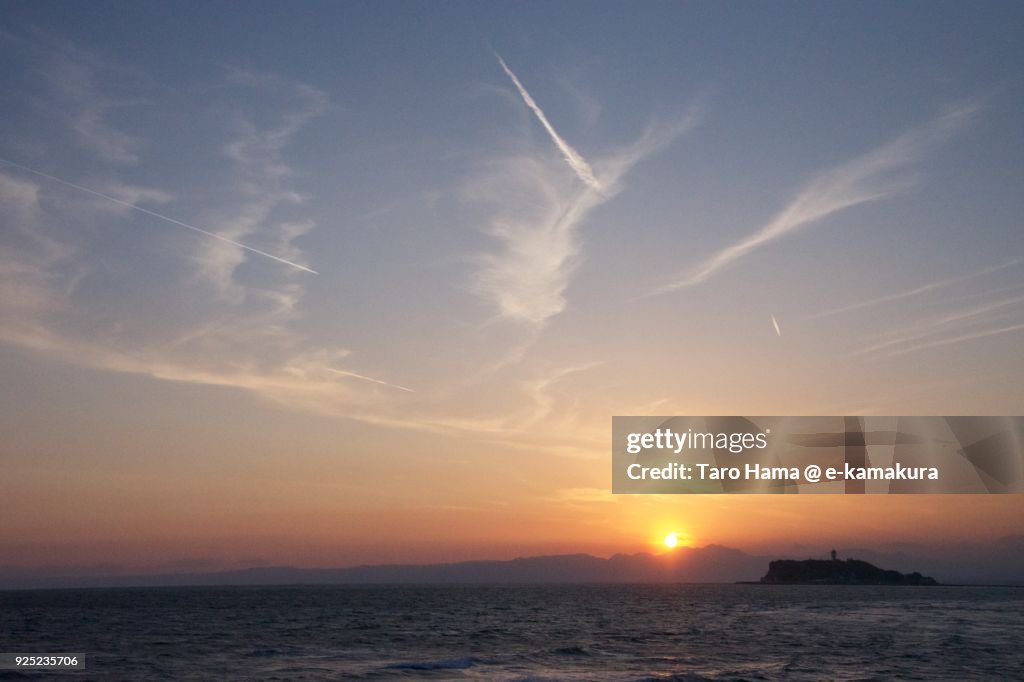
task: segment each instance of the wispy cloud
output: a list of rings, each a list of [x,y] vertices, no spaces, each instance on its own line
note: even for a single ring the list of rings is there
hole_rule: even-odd
[[[926,318],[888,335],[885,339],[872,344],[855,353],[857,356],[881,353],[885,351],[889,354],[900,354],[937,345],[946,345],[945,342],[924,341],[964,326],[983,324],[991,321],[992,314],[1024,304],[1024,295],[996,300],[962,309],[943,315]],[[970,334],[956,338],[966,340],[982,337]]]
[[[66,270],[75,251],[73,247],[51,237],[36,227],[40,210],[40,189],[38,184],[0,171],[0,219],[6,228],[0,231],[0,328],[7,326],[23,329],[36,327],[36,316],[41,312],[60,307],[70,274],[60,275]]]
[[[414,388],[349,370],[352,351],[309,337],[302,329],[304,281],[294,279],[294,270],[309,268],[294,240],[311,229],[299,172],[288,161],[294,137],[327,108],[327,96],[311,86],[253,72],[232,71],[203,85],[203,107],[189,106],[186,116],[213,141],[197,150],[191,162],[210,169],[203,178],[207,210],[190,197],[120,179],[124,169],[113,161],[87,181],[56,177],[33,168],[0,164],[0,247],[0,342],[73,364],[171,382],[230,388],[288,409],[384,426],[499,440],[519,436],[508,414],[459,416],[422,400],[409,407]],[[203,233],[203,240],[153,239],[146,231],[130,229],[133,220],[144,215]],[[164,244],[194,251],[196,260],[169,259],[139,273],[138,250]],[[63,148],[49,143],[67,134],[70,121],[55,117],[34,147],[42,158],[58,159]],[[275,257],[297,267],[238,270],[251,253]],[[201,219],[186,224],[154,208],[171,202]],[[90,286],[75,289],[84,272]]]
[[[258,74],[231,72],[227,78],[203,84],[203,107],[190,106],[186,114],[197,128],[224,136],[220,152],[233,163],[226,166],[202,155],[218,151],[216,144],[198,148],[191,162],[209,168],[204,185],[214,206],[210,230],[173,217],[155,207],[173,202],[199,214],[194,199],[122,179],[125,163],[146,164],[140,156],[100,155],[103,163],[91,162],[95,179],[80,182],[15,162],[0,161],[0,252],[0,341],[76,364],[171,381],[236,388],[292,408],[343,415],[362,411],[368,420],[380,412],[375,406],[389,401],[385,387],[364,382],[358,388],[325,372],[346,358],[350,351],[313,342],[297,329],[297,306],[304,293],[301,283],[288,278],[295,271],[314,272],[293,242],[314,225],[298,210],[286,211],[286,205],[299,207],[306,198],[295,188],[297,175],[285,162],[285,151],[295,133],[326,108],[326,96],[310,86]],[[41,139],[26,147],[57,164],[65,146],[51,142],[79,132],[72,118],[54,117],[40,120]],[[132,221],[144,215],[203,235],[193,242],[154,239],[145,231],[129,229]],[[172,259],[140,273],[137,254],[160,243],[196,249],[197,260]],[[252,253],[290,266],[248,272],[242,281],[234,271]],[[26,61],[49,65],[55,58],[44,48],[23,40],[15,44]],[[232,120],[222,114],[240,100],[259,102],[260,126],[241,114]],[[50,110],[65,101],[63,94],[43,88],[38,98],[39,109]],[[119,72],[115,66],[97,72],[90,86],[103,91],[109,84],[100,77]],[[239,297],[217,296],[221,285],[239,290]],[[118,129],[107,123],[110,140],[121,140]],[[175,92],[169,107],[189,93]],[[83,275],[91,286],[75,289]],[[233,126],[225,137],[224,120]],[[255,239],[261,248],[240,239]],[[111,293],[96,298],[96,289]]]
[[[315,270],[305,266],[246,245],[218,234],[178,220],[127,201],[122,200],[110,195],[17,163],[12,161],[0,158],[0,165],[7,165],[88,194],[159,219],[166,222],[194,231],[206,236],[304,271],[317,274]],[[120,190],[143,199],[154,200],[166,200],[167,194],[160,191],[121,185]]]
[[[0,206],[6,207],[14,216],[13,225],[22,225],[39,210],[39,188],[35,183],[0,172]]]
[[[589,213],[605,199],[588,188],[581,191],[566,184],[561,173],[542,158],[521,157],[492,164],[489,174],[475,177],[464,193],[473,201],[494,201],[499,207],[487,231],[503,245],[501,251],[482,255],[475,288],[477,293],[496,304],[501,318],[540,327],[566,307],[564,292],[575,268],[580,250],[577,229]]]
[[[313,229],[314,225],[309,219],[283,220],[277,217],[288,207],[300,207],[307,197],[293,187],[295,172],[286,160],[285,152],[295,135],[313,120],[328,110],[328,99],[325,93],[307,84],[294,82],[272,75],[231,68],[227,73],[226,95],[230,98],[237,90],[242,97],[255,95],[281,103],[282,111],[268,121],[258,123],[245,107],[229,104],[220,107],[228,111],[230,138],[219,151],[233,164],[231,181],[221,206],[206,213],[202,222],[215,225],[221,241],[234,246],[257,238],[272,245],[279,258],[305,271],[316,273],[306,264],[304,254],[294,244],[294,240]],[[246,251],[253,251],[249,247],[233,248],[213,243],[200,246],[197,253],[200,277],[215,284],[221,292],[238,298],[245,293],[236,280],[237,269],[246,261]]]
[[[146,97],[137,95],[129,97],[114,95],[112,84],[122,84],[130,80],[136,84],[144,79],[134,69],[105,60],[93,52],[79,48],[65,41],[56,42],[50,46],[30,41],[20,41],[45,57],[37,70],[49,88],[55,108],[67,122],[67,126],[78,145],[99,155],[103,160],[113,164],[130,165],[138,163],[145,141],[137,135],[128,133],[109,122],[110,114],[122,108],[139,106],[147,102]]]
[[[548,417],[552,412],[555,406],[555,399],[550,392],[552,386],[570,375],[586,371],[601,364],[601,362],[591,362],[586,364],[564,367],[538,378],[525,382],[524,389],[534,405],[534,409],[523,422],[521,428],[527,428]]]
[[[980,107],[976,102],[970,102],[953,108],[946,113],[878,148],[821,174],[806,185],[788,205],[768,223],[749,236],[717,252],[691,270],[654,289],[651,293],[665,293],[704,282],[722,270],[775,241],[808,227],[841,210],[890,197],[913,185],[913,177],[893,174],[916,163],[925,152],[946,139],[969,120]]]
[[[911,289],[858,302],[818,313],[808,317],[807,319],[815,319],[827,317],[872,307],[924,294],[932,291],[1004,270],[1021,264],[1024,260],[1020,259],[1015,259],[1002,264],[985,268],[965,275],[936,281]]]
[[[771,314],[771,321],[777,336],[781,337],[782,336],[780,328],[777,320],[773,314]]]
[[[296,316],[288,305],[264,305],[262,300],[243,305],[208,295],[209,290],[188,286],[189,301],[179,300],[181,282],[170,281],[155,288],[144,309],[123,308],[94,322],[98,312],[88,298],[75,298],[67,285],[82,265],[97,255],[78,229],[69,232],[78,242],[57,241],[47,233],[53,224],[64,222],[63,197],[41,191],[42,180],[0,171],[0,222],[11,229],[0,231],[0,343],[15,345],[61,361],[113,372],[146,376],[163,381],[230,388],[288,409],[338,418],[353,419],[378,426],[466,436],[507,446],[557,451],[578,457],[577,429],[545,436],[538,430],[524,431],[522,414],[461,415],[423,401],[407,406],[403,394],[413,395],[413,388],[342,368],[351,362],[351,352],[343,348],[327,348],[306,338],[291,325]],[[90,216],[107,226],[111,220],[103,204],[85,203],[78,204],[70,214],[87,223]],[[260,293],[296,298],[302,290],[272,288]],[[535,415],[534,395],[527,395],[526,411]],[[173,320],[159,314],[165,305],[176,311]]]
[[[595,176],[590,164],[570,145],[562,138],[550,123],[543,111],[523,85],[515,74],[507,65],[501,56],[496,53],[495,54],[502,68],[514,84],[527,107],[531,109],[561,153],[566,162],[581,180],[594,190],[601,191],[602,185]]]
[[[942,346],[958,344],[964,342],[997,336],[1018,331],[1024,330],[1024,323],[988,329],[968,333],[948,338],[944,338],[912,345],[894,351],[888,355],[901,355],[913,352]]]
[[[506,447],[593,459],[600,451],[604,426],[591,428],[577,402],[586,398],[567,377],[586,368],[576,365],[524,379],[518,368],[486,387],[460,385],[438,399],[459,372],[439,373],[423,386],[392,382],[392,369],[351,371],[387,363],[375,358],[356,363],[349,348],[320,337],[328,321],[306,322],[304,269],[309,267],[296,238],[314,227],[295,150],[297,139],[327,107],[326,97],[316,88],[260,74],[214,72],[198,91],[157,92],[153,108],[178,117],[203,140],[183,156],[197,176],[159,187],[142,186],[140,178],[157,178],[165,168],[141,152],[162,140],[146,118],[131,128],[139,141],[130,172],[123,161],[89,159],[87,175],[74,162],[77,150],[51,142],[66,138],[71,122],[55,117],[46,121],[22,169],[0,166],[0,223],[9,229],[0,230],[0,341],[64,362],[164,381],[229,388],[288,409],[383,426],[464,436]],[[491,160],[464,188],[468,200],[488,202],[480,226],[498,239],[479,261],[475,289],[498,307],[498,319],[520,323],[531,335],[565,307],[565,292],[581,254],[580,229],[591,212],[621,191],[621,181],[636,163],[666,146],[697,120],[694,112],[670,126],[651,127],[632,144],[586,162],[602,191],[581,180],[556,146]],[[242,267],[254,253],[279,258],[297,267]],[[141,230],[152,219],[189,229]],[[194,259],[161,258],[161,249],[178,249]],[[73,286],[84,271],[88,274],[82,287]],[[60,167],[59,176],[42,173]],[[189,193],[190,181],[202,191]]]
[[[492,161],[464,187],[464,196],[470,203],[485,203],[495,207],[485,230],[501,243],[501,250],[480,256],[474,291],[497,307],[499,319],[525,324],[537,331],[566,308],[564,293],[582,254],[578,230],[593,210],[612,199],[621,189],[620,181],[638,162],[662,149],[698,122],[698,112],[695,106],[688,114],[669,125],[652,126],[632,144],[597,160],[592,167],[559,137],[538,108],[534,109],[562,154],[558,164],[550,156],[540,153],[502,158]],[[530,108],[537,107],[512,73],[507,71]],[[574,173],[572,177],[565,176],[564,161]],[[581,188],[576,179],[585,181]]]
[[[1001,294],[1013,291],[1020,291],[1024,286],[1024,281],[1014,284],[987,290],[960,295],[946,299],[941,303],[948,303],[975,299],[980,298],[987,298],[997,294]],[[938,302],[932,302],[931,305],[933,305]]]

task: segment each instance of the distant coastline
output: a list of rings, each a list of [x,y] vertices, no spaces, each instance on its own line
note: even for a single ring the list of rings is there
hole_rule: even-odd
[[[882,569],[866,561],[849,558],[840,561],[833,552],[831,560],[776,560],[770,562],[768,573],[760,579],[759,584],[788,585],[884,585],[907,586],[939,586],[939,582],[918,572],[904,574],[894,570]]]
[[[971,572],[962,565],[900,555],[885,555],[866,549],[859,553],[861,560],[781,560],[719,545],[680,548],[666,553],[617,554],[606,558],[583,554],[535,556],[506,560],[476,560],[434,564],[401,564],[314,568],[274,565],[199,572],[164,572],[136,573],[127,571],[81,572],[67,569],[21,568],[0,565],[0,591],[28,589],[212,586],[443,584],[726,583],[769,585],[803,584],[930,585],[932,579],[915,572],[924,569],[944,586],[991,586],[1024,587],[1024,538],[1006,538],[996,547],[1000,550],[996,556],[975,549],[970,561],[984,564],[984,571]],[[882,569],[877,566],[895,566],[907,574]]]

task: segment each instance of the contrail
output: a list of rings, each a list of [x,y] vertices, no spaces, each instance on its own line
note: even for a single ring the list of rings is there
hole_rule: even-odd
[[[526,105],[531,109],[561,152],[566,161],[572,169],[583,182],[597,191],[602,191],[601,185],[595,176],[592,169],[585,159],[564,140],[556,131],[550,123],[542,110],[499,54],[495,51],[495,55],[503,69],[516,87]]]
[[[355,378],[393,388],[411,393],[415,393],[415,390],[405,387],[362,375],[347,371],[344,371],[332,368],[326,368],[331,372],[341,375]]]
[[[1023,263],[1022,259],[1016,259],[999,265],[989,267],[976,272],[923,285],[913,289],[876,298],[835,309],[822,312],[809,317],[808,319],[822,318],[873,306],[926,293],[933,290],[1006,269]]]
[[[782,336],[779,325],[774,315],[775,314],[771,314],[771,320],[776,333],[780,337]]]
[[[318,272],[310,268],[246,245],[228,238],[161,214],[97,191],[5,159],[0,158],[0,163],[8,165],[91,195],[102,198],[117,204],[157,218],[175,225],[180,226],[273,260],[312,274],[319,274]]]

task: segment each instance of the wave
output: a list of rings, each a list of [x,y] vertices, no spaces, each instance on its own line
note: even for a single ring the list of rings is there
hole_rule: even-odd
[[[551,653],[563,656],[590,656],[594,655],[592,652],[579,645],[574,645],[572,646],[562,647],[554,649]]]
[[[411,670],[453,670],[470,668],[476,662],[471,657],[422,662],[408,662],[398,663],[386,666],[388,669]]]
[[[247,657],[257,658],[270,657],[294,657],[303,655],[303,651],[296,647],[287,647],[277,648],[269,646],[257,647],[244,654]]]

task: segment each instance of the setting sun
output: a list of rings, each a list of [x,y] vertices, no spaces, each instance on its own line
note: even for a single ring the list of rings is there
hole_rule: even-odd
[[[663,542],[664,545],[669,548],[676,548],[679,544],[679,538],[678,534],[673,532],[674,533],[669,533],[664,537]]]

